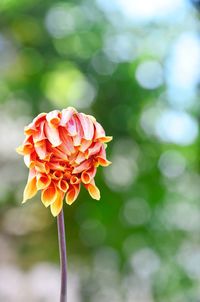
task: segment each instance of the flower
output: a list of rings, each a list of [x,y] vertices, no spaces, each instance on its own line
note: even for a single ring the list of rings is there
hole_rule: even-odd
[[[67,204],[71,205],[76,199],[80,191],[81,183],[85,186],[92,198],[100,200],[100,193],[95,183],[94,179],[98,166],[107,166],[112,163],[106,159],[106,143],[112,140],[112,137],[106,136],[103,128],[96,120],[93,116],[77,112],[73,107],[69,107],[61,111],[55,110],[48,113],[40,113],[29,125],[25,127],[24,132],[26,137],[22,145],[17,148],[17,152],[24,156],[24,161],[29,170],[28,181],[24,190],[23,199],[23,203],[35,196],[37,191],[41,190],[41,199],[46,208],[50,205],[52,216],[57,216],[62,209],[64,197],[65,197]]]

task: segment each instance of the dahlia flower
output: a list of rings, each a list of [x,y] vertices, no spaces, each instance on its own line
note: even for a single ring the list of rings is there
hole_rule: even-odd
[[[48,113],[41,113],[25,128],[24,132],[26,137],[22,145],[17,148],[17,152],[24,156],[24,161],[29,170],[28,181],[25,188],[23,196],[23,203],[30,199],[41,189],[41,199],[46,208],[50,205],[51,213],[56,217],[62,210],[64,197],[69,206],[75,201],[79,195],[81,184],[85,186],[92,198],[100,200],[100,193],[95,183],[94,178],[96,174],[98,166],[108,166],[111,162],[106,159],[106,143],[113,139],[111,136],[106,136],[103,128],[96,120],[93,116],[77,112],[73,107],[69,107],[61,111],[55,110]]]

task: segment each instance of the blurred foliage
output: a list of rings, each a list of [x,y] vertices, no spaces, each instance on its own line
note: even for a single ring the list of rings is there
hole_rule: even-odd
[[[198,39],[198,15],[188,1],[176,1],[170,6],[171,0],[162,10],[138,10],[128,0],[130,11],[122,1],[86,1],[48,1],[0,0],[0,117],[2,122],[1,137],[1,208],[1,232],[0,239],[11,244],[11,256],[0,255],[3,262],[11,260],[26,269],[40,261],[58,262],[56,222],[41,204],[38,197],[21,207],[20,202],[27,174],[22,162],[14,153],[14,147],[21,143],[24,125],[40,112],[72,106],[86,113],[91,113],[102,123],[108,134],[114,138],[108,149],[108,156],[113,162],[113,166],[98,172],[97,181],[102,196],[100,202],[92,201],[83,188],[79,198],[72,207],[64,206],[65,213],[70,267],[85,265],[90,268],[90,273],[81,277],[80,301],[109,301],[112,293],[112,301],[135,301],[178,302],[199,301],[200,261],[200,242],[198,234],[200,230],[199,190],[199,126],[200,109],[198,97],[200,43]],[[107,280],[104,274],[109,267],[110,273]],[[134,8],[141,18],[135,18]],[[113,276],[120,279],[114,283]],[[104,284],[98,280],[105,277]],[[152,6],[158,2],[152,0]]]

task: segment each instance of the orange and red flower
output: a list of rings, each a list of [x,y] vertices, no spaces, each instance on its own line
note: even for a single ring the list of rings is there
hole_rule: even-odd
[[[17,152],[23,155],[26,166],[29,168],[29,175],[27,184],[24,191],[23,203],[34,196],[41,189],[41,200],[46,207],[50,206],[53,215],[57,216],[62,209],[64,196],[66,195],[66,202],[71,205],[76,199],[80,190],[81,183],[85,186],[92,198],[100,200],[100,190],[96,187],[94,179],[98,166],[108,166],[111,162],[106,159],[105,143],[111,141],[112,137],[106,136],[104,130],[94,117],[86,114],[77,112],[74,108],[70,107],[61,111],[55,110],[48,113],[40,113],[24,130],[26,137],[22,145],[17,148]]]

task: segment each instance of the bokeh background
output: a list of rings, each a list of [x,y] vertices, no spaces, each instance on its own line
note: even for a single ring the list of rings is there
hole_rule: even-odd
[[[101,202],[91,200],[86,190],[82,189],[79,199],[72,207],[65,206],[69,269],[69,302],[155,302],[200,302],[200,178],[199,133],[200,103],[198,97],[200,74],[199,1],[175,0],[78,0],[74,1],[0,0],[0,202],[0,302],[50,302],[59,300],[59,260],[56,221],[42,205],[38,196],[21,207],[22,195],[28,172],[21,158],[15,152],[15,148],[23,141],[23,128],[38,113],[73,106],[79,110],[94,115],[105,127],[107,134],[114,137],[108,148],[108,157],[113,163],[109,168],[99,170],[96,182],[101,190]]]

